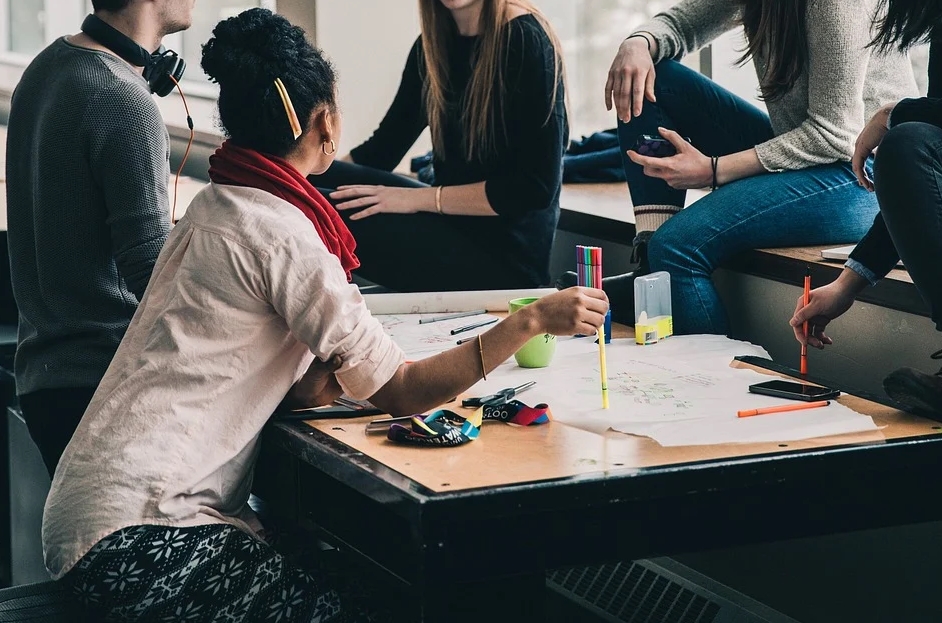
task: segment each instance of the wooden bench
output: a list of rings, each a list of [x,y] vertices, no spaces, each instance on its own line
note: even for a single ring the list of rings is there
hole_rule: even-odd
[[[635,227],[634,216],[626,183],[616,183],[584,184],[567,184],[563,186],[560,199],[560,216],[557,229],[614,243],[630,245],[635,235]]]

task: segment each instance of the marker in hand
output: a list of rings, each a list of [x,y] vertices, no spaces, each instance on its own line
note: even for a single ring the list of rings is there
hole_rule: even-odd
[[[808,374],[807,352],[808,349],[807,344],[809,333],[808,329],[809,325],[807,320],[803,324],[803,329],[804,341],[801,346],[800,355],[800,374],[804,376]],[[810,302],[811,282],[811,277],[810,268],[806,268],[806,274],[804,278],[804,284],[803,299],[804,307],[808,306]]]

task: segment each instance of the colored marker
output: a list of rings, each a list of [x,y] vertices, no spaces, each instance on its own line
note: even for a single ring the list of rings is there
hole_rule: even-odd
[[[605,348],[605,338],[604,325],[598,328],[599,353],[600,363],[601,388],[603,409],[609,409],[609,395],[607,381],[607,372]]]
[[[742,410],[738,411],[737,415],[741,418],[774,413],[786,412],[824,407],[829,405],[831,401],[818,401],[813,402],[754,409]]]
[[[807,342],[809,335],[809,323],[807,319],[803,324],[803,332],[805,340],[801,345],[800,356],[800,375],[808,375],[807,348]],[[803,303],[804,308],[810,304],[811,278],[810,268],[806,268],[806,274],[804,278]]]

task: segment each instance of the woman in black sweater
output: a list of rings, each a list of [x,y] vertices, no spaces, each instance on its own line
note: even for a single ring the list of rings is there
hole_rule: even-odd
[[[858,138],[853,164],[859,183],[877,194],[881,210],[873,226],[851,255],[842,273],[835,282],[812,291],[809,306],[802,308],[801,298],[791,324],[799,341],[804,341],[803,322],[809,321],[808,345],[821,348],[833,341],[823,332],[828,322],[847,311],[860,291],[882,278],[902,259],[917,288],[928,303],[938,330],[942,332],[942,194],[939,189],[942,178],[942,0],[883,0],[887,14],[878,24],[878,33],[873,45],[885,50],[896,47],[902,50],[924,41],[930,41],[928,97],[904,100],[878,112]],[[885,390],[895,400],[926,413],[942,415],[942,370],[932,376],[908,367],[892,372],[884,381]],[[874,180],[867,179],[862,165],[875,150]],[[941,349],[931,358],[942,359]]]
[[[364,278],[397,291],[426,291],[533,287],[549,283],[549,259],[558,218],[563,152],[569,138],[559,43],[547,21],[528,0],[420,0],[422,34],[410,52],[396,98],[373,136],[324,174],[311,180],[316,186],[336,190],[329,195],[356,238],[361,267],[355,272]],[[391,173],[427,125],[432,130],[434,186],[426,186]]]

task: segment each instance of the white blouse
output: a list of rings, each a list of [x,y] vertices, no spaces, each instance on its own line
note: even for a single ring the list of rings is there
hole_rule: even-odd
[[[95,544],[110,533],[132,525],[188,526],[227,522],[254,533],[260,526],[247,504],[260,433],[275,408],[316,357],[325,361],[338,354],[344,363],[335,374],[344,392],[355,398],[368,398],[388,381],[404,361],[404,355],[369,312],[356,286],[348,283],[338,259],[328,251],[308,219],[296,207],[259,189],[211,184],[197,195],[163,247],[144,297],[113,360],[57,468],[44,513],[43,542],[46,566],[55,579],[64,575]]]

